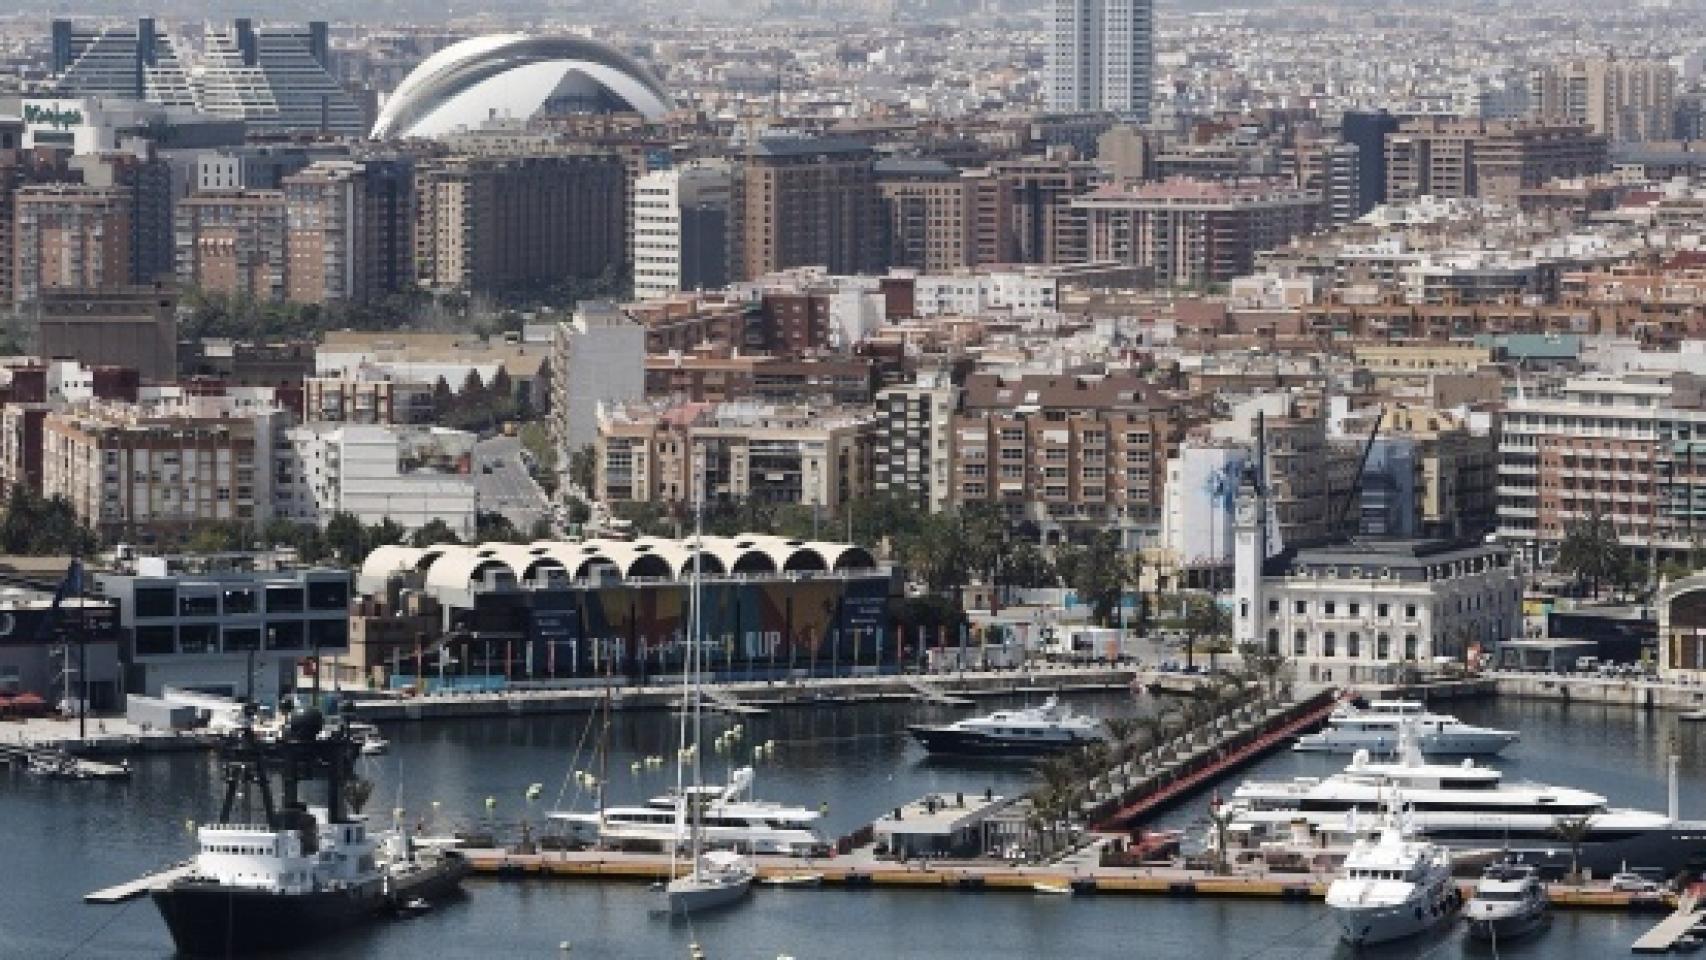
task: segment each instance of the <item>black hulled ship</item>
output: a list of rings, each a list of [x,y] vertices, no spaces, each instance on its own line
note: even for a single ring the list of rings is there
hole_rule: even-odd
[[[394,914],[410,902],[454,893],[467,870],[466,860],[453,851],[417,852],[403,828],[373,836],[359,808],[370,788],[353,773],[360,746],[340,724],[328,726],[317,710],[292,715],[279,739],[265,742],[244,728],[224,752],[225,791],[218,822],[198,827],[198,849],[190,872],[152,895],[180,953],[194,957],[238,957],[298,947],[367,921]],[[323,803],[311,805],[302,793],[306,784],[323,783]]]

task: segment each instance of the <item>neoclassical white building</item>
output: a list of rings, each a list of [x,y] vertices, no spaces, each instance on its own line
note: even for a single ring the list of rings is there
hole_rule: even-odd
[[[1490,651],[1498,641],[1520,636],[1522,586],[1508,550],[1500,546],[1416,540],[1358,541],[1267,555],[1265,530],[1256,522],[1258,498],[1246,487],[1236,519],[1234,638],[1237,643],[1254,643],[1290,658],[1300,679],[1342,682],[1387,680],[1407,664],[1428,664],[1442,657],[1461,662],[1477,649]]]

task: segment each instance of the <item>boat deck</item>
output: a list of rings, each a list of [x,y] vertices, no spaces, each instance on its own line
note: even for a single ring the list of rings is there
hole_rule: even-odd
[[[125,902],[147,894],[157,889],[162,889],[174,881],[189,874],[193,867],[189,864],[181,864],[176,866],[123,883],[91,892],[84,896],[84,902],[94,904],[113,904]]]

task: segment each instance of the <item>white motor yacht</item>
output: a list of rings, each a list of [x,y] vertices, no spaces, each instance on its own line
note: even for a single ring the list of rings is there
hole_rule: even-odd
[[[1547,921],[1549,901],[1546,890],[1533,866],[1502,861],[1489,867],[1478,882],[1475,893],[1464,911],[1471,936],[1494,942],[1516,938],[1537,930]]]
[[[719,848],[739,848],[753,853],[804,857],[826,852],[830,844],[817,827],[822,816],[817,810],[751,798],[754,771],[750,766],[736,769],[725,787],[686,788],[683,795],[697,797],[701,808],[700,828],[706,845]],[[688,826],[677,814],[678,794],[654,797],[644,805],[611,806],[599,811],[550,813],[547,818],[567,828],[571,841],[659,851],[685,846],[690,841]]]
[[[1416,701],[1379,701],[1343,703],[1332,712],[1324,730],[1299,738],[1294,750],[1350,753],[1367,749],[1375,754],[1395,752],[1398,748],[1400,727],[1414,729],[1421,752],[1460,755],[1496,754],[1521,738],[1518,732],[1465,724],[1453,716],[1429,712],[1425,705]]]
[[[1453,919],[1461,897],[1451,878],[1451,856],[1445,849],[1413,837],[1395,798],[1390,801],[1381,833],[1375,840],[1359,840],[1347,856],[1342,871],[1330,886],[1325,900],[1340,925],[1343,939],[1356,946],[1378,944],[1415,935]]]

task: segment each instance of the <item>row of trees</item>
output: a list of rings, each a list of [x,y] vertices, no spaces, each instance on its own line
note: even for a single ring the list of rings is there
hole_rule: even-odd
[[[80,520],[69,502],[61,497],[42,498],[23,483],[15,483],[6,497],[4,517],[0,517],[0,551],[8,555],[51,556],[83,556],[94,552],[100,543],[96,534]]]

